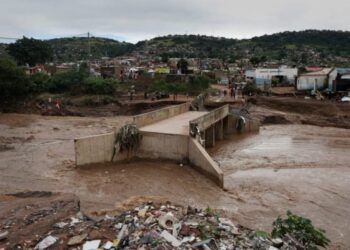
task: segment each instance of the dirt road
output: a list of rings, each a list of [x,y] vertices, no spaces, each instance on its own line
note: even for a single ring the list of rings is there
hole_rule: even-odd
[[[306,126],[295,127],[291,126],[276,126],[263,128],[260,134],[244,138],[237,138],[238,148],[229,141],[222,143],[212,155],[219,160],[226,173],[225,182],[229,191],[223,191],[210,181],[187,166],[181,167],[173,163],[165,162],[135,162],[127,164],[97,166],[81,169],[74,168],[73,139],[76,137],[97,134],[111,131],[128,121],[129,117],[90,118],[72,117],[43,117],[34,115],[0,114],[0,144],[9,146],[0,152],[0,192],[4,194],[28,190],[62,192],[76,194],[81,200],[82,210],[95,210],[113,208],[115,204],[136,196],[162,196],[174,202],[202,207],[210,206],[228,211],[236,222],[249,227],[270,230],[272,221],[279,215],[289,209],[312,218],[317,226],[325,228],[334,243],[344,244],[343,248],[347,250],[350,246],[349,238],[345,235],[350,235],[349,222],[350,207],[349,170],[347,149],[350,144],[350,131],[342,129],[326,128],[320,131],[318,127]],[[290,134],[289,139],[284,136]]]

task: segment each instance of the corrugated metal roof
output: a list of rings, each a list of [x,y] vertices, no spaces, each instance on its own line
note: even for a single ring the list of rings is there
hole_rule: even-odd
[[[314,72],[306,73],[299,75],[302,76],[314,76],[327,75],[334,69],[332,68],[323,68],[322,70]]]

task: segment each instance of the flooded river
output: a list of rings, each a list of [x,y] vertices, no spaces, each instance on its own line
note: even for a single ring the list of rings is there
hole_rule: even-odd
[[[272,168],[276,169],[287,168],[309,168],[350,167],[350,130],[334,128],[326,128],[304,125],[275,125],[262,127],[258,134],[235,135],[227,140],[221,142],[212,149],[208,151],[220,165],[227,175],[239,170],[243,170],[255,168]]]
[[[59,117],[44,117],[32,115],[0,114],[0,144],[7,145],[6,150],[0,150],[0,193],[7,193],[30,190],[62,192],[76,194],[81,200],[82,210],[109,209],[131,197],[152,196],[164,197],[174,202],[202,207],[208,206],[226,210],[236,222],[246,226],[269,231],[273,220],[279,215],[285,214],[288,209],[311,218],[316,225],[326,229],[333,242],[345,246],[344,249],[350,249],[350,227],[350,172],[349,157],[350,134],[349,130],[295,125],[262,127],[260,133],[244,136],[234,136],[230,139],[221,142],[209,152],[220,165],[225,173],[226,192],[188,166],[181,167],[175,163],[158,161],[143,161],[126,164],[107,164],[78,169],[74,165],[74,149],[73,138],[109,132],[128,121],[129,117],[105,118]]]

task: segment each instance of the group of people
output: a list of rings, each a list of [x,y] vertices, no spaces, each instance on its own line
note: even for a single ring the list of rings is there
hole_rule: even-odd
[[[232,83],[228,85],[228,91],[224,90],[224,96],[226,96],[229,91],[229,93],[230,97],[236,99],[237,96],[238,98],[238,93],[239,89],[237,85],[233,83]],[[243,98],[243,93],[241,90],[242,96]]]

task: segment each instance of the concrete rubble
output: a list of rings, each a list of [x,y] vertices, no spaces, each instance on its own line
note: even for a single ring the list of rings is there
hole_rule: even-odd
[[[66,218],[66,220],[54,223],[47,234],[40,236],[40,240],[28,242],[27,249],[80,249],[84,250],[113,249],[202,249],[208,250],[251,249],[264,249],[268,250],[279,249],[283,250],[304,249],[299,244],[292,239],[272,239],[265,233],[248,229],[235,224],[228,218],[221,217],[216,211],[209,208],[204,210],[188,207],[174,206],[169,203],[165,204],[156,204],[151,201],[132,210],[126,211],[116,216],[106,216],[98,219],[85,216],[80,212],[75,216]]]

